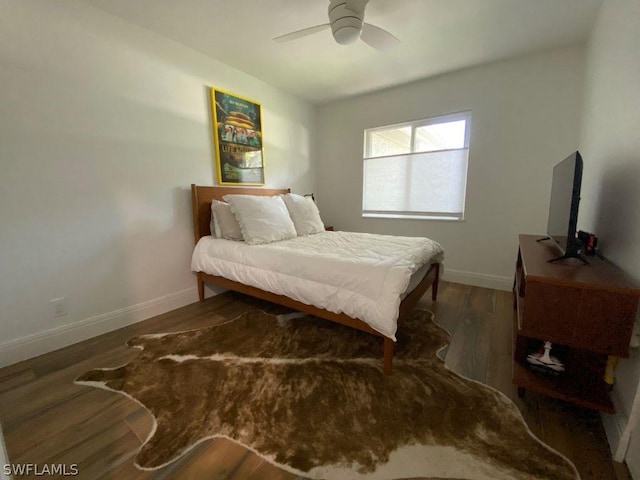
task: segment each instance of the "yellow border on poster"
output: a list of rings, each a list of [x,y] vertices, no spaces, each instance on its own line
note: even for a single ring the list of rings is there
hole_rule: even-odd
[[[238,95],[234,93],[213,87],[210,87],[211,108],[213,121],[214,153],[215,158],[218,182],[221,185],[243,185],[264,186],[266,183],[266,175],[264,149],[264,140],[262,128],[262,108],[261,103],[249,98]],[[260,145],[262,164],[262,183],[227,182],[222,180],[222,171],[219,132],[219,124],[217,116],[215,93],[217,92],[228,95],[248,102],[256,105],[259,111],[260,121],[260,129],[259,131],[261,139]]]

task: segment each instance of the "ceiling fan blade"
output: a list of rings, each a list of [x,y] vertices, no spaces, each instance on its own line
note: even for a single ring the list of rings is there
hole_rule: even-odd
[[[330,28],[330,24],[328,23],[323,24],[305,28],[300,30],[276,37],[273,40],[277,42],[285,42],[293,40],[307,36],[326,29]]]
[[[378,50],[383,51],[390,49],[397,45],[400,41],[399,39],[387,31],[379,27],[365,22],[361,34],[361,39],[370,46]]]

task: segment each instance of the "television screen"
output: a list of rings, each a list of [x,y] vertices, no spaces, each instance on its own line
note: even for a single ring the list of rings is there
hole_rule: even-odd
[[[576,255],[580,250],[576,236],[577,230],[577,222],[583,164],[580,153],[576,151],[553,168],[552,186],[547,229],[547,234],[561,249],[563,254]]]

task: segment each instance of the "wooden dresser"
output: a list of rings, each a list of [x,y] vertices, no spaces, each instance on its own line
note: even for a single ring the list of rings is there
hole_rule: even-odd
[[[514,326],[514,350],[513,383],[518,386],[518,392],[522,397],[527,389],[609,413],[614,411],[604,374],[608,355],[626,358],[640,295],[640,289],[625,273],[610,262],[595,256],[586,257],[590,264],[584,264],[578,259],[568,259],[553,263],[547,261],[559,255],[551,240],[538,241],[542,236],[520,235],[514,287],[514,306],[517,310],[517,321]],[[527,355],[542,347],[543,341],[551,341],[559,359],[564,363],[565,371],[556,375],[535,371],[527,361]]]

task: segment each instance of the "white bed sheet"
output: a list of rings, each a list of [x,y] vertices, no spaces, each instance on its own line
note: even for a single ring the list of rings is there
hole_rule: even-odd
[[[324,232],[263,245],[253,245],[206,236],[201,238],[193,252],[191,269],[222,277],[249,285],[336,313],[343,313],[363,321],[380,333],[395,340],[399,304],[414,274],[430,263],[442,262],[444,255],[442,247],[436,242],[427,238],[339,232]]]

